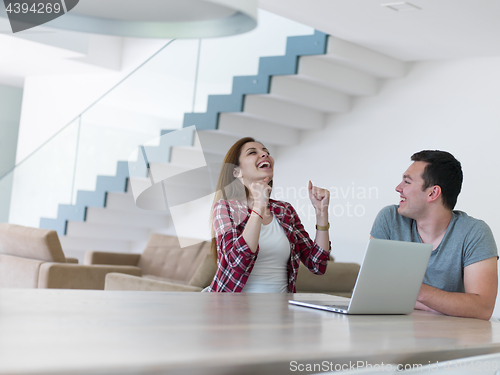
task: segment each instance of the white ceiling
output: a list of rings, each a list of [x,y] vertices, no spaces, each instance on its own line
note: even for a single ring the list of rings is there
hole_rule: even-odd
[[[0,84],[23,88],[25,77],[41,75],[84,74],[107,74],[119,71],[120,67],[122,38],[116,37],[95,35],[52,29],[41,26],[34,31],[28,30],[12,35],[8,18],[0,17]],[[108,45],[96,51],[95,46],[103,43],[104,40]],[[102,60],[96,62],[96,57]]]
[[[420,10],[399,12],[380,6],[382,4],[403,2],[400,0],[259,0],[259,8],[275,13],[338,37],[405,61],[465,58],[479,56],[500,56],[500,0],[409,0],[408,2],[422,9]]]
[[[421,10],[398,12],[380,5],[400,1],[394,0],[259,0],[259,7],[341,38],[405,61],[466,58],[480,56],[500,56],[500,0],[409,0],[411,4],[418,6]],[[24,77],[29,75],[52,74],[70,71],[92,74],[103,71],[101,67],[90,64],[83,64],[74,60],[82,55],[78,48],[59,48],[30,40],[30,31],[25,31],[26,35],[12,36],[7,19],[0,17],[0,83],[15,86],[23,86]],[[74,44],[82,38],[75,33],[68,40]]]

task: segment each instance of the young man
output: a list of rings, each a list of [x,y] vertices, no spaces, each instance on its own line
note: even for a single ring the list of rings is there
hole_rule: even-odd
[[[442,151],[421,151],[411,156],[413,162],[404,174],[402,182],[395,189],[400,195],[400,205],[388,206],[381,210],[372,227],[371,236],[375,238],[428,243],[434,246],[415,308],[423,310],[440,312],[448,315],[477,318],[487,320],[491,317],[495,304],[498,285],[497,262],[497,248],[491,230],[485,222],[475,219],[460,211],[453,211],[461,188],[463,178],[461,164],[450,153]]]

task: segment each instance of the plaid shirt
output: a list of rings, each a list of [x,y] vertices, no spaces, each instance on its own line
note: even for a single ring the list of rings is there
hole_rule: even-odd
[[[213,223],[216,237],[218,254],[218,269],[210,286],[206,291],[215,292],[241,292],[253,268],[259,252],[259,246],[254,254],[244,239],[242,234],[250,215],[248,207],[237,200],[219,200],[214,207],[214,216]],[[295,284],[300,260],[311,272],[322,275],[326,270],[329,253],[321,248],[312,240],[304,229],[296,212],[289,203],[270,199],[269,204],[270,209],[282,227],[290,245],[290,256],[287,267],[288,292],[292,293],[296,292]]]

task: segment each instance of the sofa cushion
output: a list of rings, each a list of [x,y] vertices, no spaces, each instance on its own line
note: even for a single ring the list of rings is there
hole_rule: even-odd
[[[202,262],[197,269],[190,280],[189,279],[188,285],[193,286],[204,288],[211,284],[217,270],[217,266],[213,259],[212,255],[206,252]]]
[[[200,292],[201,288],[162,281],[153,280],[142,277],[136,277],[119,273],[110,273],[106,275],[105,282],[105,290],[140,291],[169,291],[196,292]]]
[[[64,254],[56,231],[45,229],[33,228],[10,224],[0,223],[0,254],[10,255],[24,258],[35,259],[48,262],[55,262],[66,263],[66,259]]]
[[[142,275],[143,278],[151,280],[158,281],[174,283],[182,285],[186,285],[188,284],[186,281],[182,280],[175,279],[169,278],[160,277],[153,275]]]
[[[207,241],[201,244],[201,247],[199,252],[192,264],[189,271],[189,275],[186,275],[186,281],[189,282],[189,281],[198,271],[200,267],[203,263],[207,254],[210,254],[210,246],[211,242]]]
[[[40,267],[38,282],[38,288],[45,288],[68,289],[88,289],[103,290],[105,285],[105,278],[108,273],[124,273],[140,277],[142,275],[141,271],[138,267],[130,266],[91,265],[93,266],[73,264],[65,264],[49,262],[44,262]]]
[[[144,275],[154,276],[166,279],[183,281],[187,283],[190,279],[203,260],[204,255],[200,252],[206,248],[204,242],[193,245],[183,248],[180,247],[179,241],[177,237],[157,234],[153,234],[150,239],[137,265],[141,268]]]

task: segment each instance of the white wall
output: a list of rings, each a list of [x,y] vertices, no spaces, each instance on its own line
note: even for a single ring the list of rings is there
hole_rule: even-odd
[[[498,188],[500,181],[498,166],[500,162],[500,57],[437,62],[423,62],[414,64],[405,78],[389,81],[383,86],[377,96],[358,99],[349,114],[330,116],[323,131],[305,132],[299,145],[280,149],[276,161],[275,191],[288,188],[304,188],[309,178],[318,185],[339,193],[339,197],[332,197],[330,217],[333,253],[337,261],[361,262],[374,218],[381,208],[390,204],[398,204],[399,196],[394,190],[406,168],[411,164],[410,157],[413,153],[425,149],[439,149],[451,152],[461,162],[464,173],[464,184],[456,208],[487,222],[500,244],[500,226]],[[313,233],[314,217],[307,217],[308,199],[294,198],[291,190],[286,198],[299,209],[307,230]],[[500,304],[498,300],[494,316],[500,316]],[[357,215],[353,210],[357,205]]]

